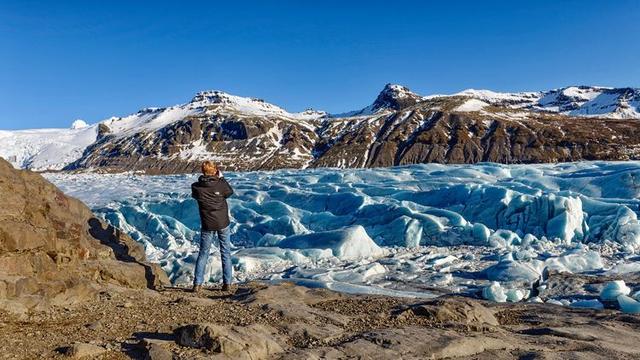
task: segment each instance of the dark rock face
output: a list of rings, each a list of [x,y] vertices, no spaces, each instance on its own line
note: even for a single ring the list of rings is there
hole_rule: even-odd
[[[522,94],[519,99],[489,104],[480,111],[461,111],[457,108],[468,99],[465,95],[425,99],[401,86],[388,84],[369,107],[345,117],[330,117],[324,116],[294,119],[278,112],[270,112],[263,116],[251,115],[223,107],[232,98],[220,92],[205,92],[197,95],[192,105],[202,110],[154,130],[142,130],[132,133],[114,133],[101,124],[97,141],[87,148],[79,160],[67,166],[65,170],[91,169],[110,172],[139,171],[151,174],[181,173],[198,171],[202,159],[216,160],[224,169],[240,171],[288,168],[324,167],[356,168],[363,167],[381,167],[421,163],[467,163],[488,162],[511,163],[538,163],[589,160],[627,160],[640,158],[640,121],[563,115],[533,108],[526,103],[534,101],[539,94]],[[570,111],[582,100],[569,98],[570,91],[545,92],[546,103]],[[612,91],[623,101],[637,101],[638,91],[624,88],[600,90],[607,94]],[[265,106],[268,110],[270,105],[251,98],[253,106]],[[574,93],[591,89],[576,86]],[[153,113],[163,110],[149,109]]]
[[[162,269],[145,262],[144,249],[132,239],[95,218],[89,209],[79,201],[65,195],[39,175],[28,171],[19,171],[0,158],[0,195],[3,199],[3,205],[0,211],[0,308],[19,313],[51,304],[62,305],[79,302],[95,294],[101,284],[109,283],[134,288],[153,287],[169,283]]]
[[[467,163],[488,162],[511,163],[536,163],[590,160],[619,160],[638,159],[640,139],[636,132],[640,129],[640,123],[633,121],[569,117],[545,114],[538,114],[526,121],[501,119],[477,114],[416,109],[402,113],[397,113],[366,123],[345,122],[340,129],[327,130],[326,139],[336,139],[321,145],[324,150],[310,166],[357,167],[380,167],[421,163]]]
[[[97,138],[100,139],[108,135],[111,131],[108,126],[107,126],[104,124],[99,124]]]
[[[81,159],[67,167],[66,170],[89,168],[96,168],[111,171],[143,171],[151,174],[193,172],[199,169],[201,154],[205,152],[215,154],[215,160],[225,169],[234,170],[292,168],[304,167],[312,158],[310,151],[318,139],[317,134],[306,126],[282,119],[249,117],[243,118],[215,114],[187,118],[150,133],[142,132],[123,137],[108,135],[100,139],[89,147]]]

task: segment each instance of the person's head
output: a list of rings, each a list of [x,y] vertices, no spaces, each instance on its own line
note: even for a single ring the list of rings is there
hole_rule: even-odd
[[[203,175],[208,176],[216,176],[218,172],[218,168],[216,164],[216,163],[207,160],[203,162],[201,167]]]

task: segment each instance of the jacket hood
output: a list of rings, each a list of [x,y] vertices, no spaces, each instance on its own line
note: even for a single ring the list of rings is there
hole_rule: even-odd
[[[200,175],[198,179],[199,182],[205,182],[216,181],[220,179],[220,178],[216,176]]]

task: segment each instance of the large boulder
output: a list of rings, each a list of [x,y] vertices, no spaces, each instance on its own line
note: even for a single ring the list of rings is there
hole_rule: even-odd
[[[416,316],[423,317],[434,323],[439,324],[449,323],[449,324],[476,325],[485,324],[498,327],[499,323],[492,311],[484,306],[476,300],[463,298],[449,297],[444,297],[411,306],[408,310]]]
[[[134,288],[153,288],[168,283],[166,275],[158,266],[145,262],[143,247],[131,238],[97,219],[83,203],[64,194],[40,175],[29,171],[15,170],[6,160],[0,159],[0,196],[3,200],[0,209],[0,309],[20,313],[40,306],[73,304],[93,295],[106,283]]]
[[[193,324],[180,327],[175,330],[176,339],[177,343],[183,346],[202,349],[214,353],[218,353],[234,359],[264,359],[273,358],[274,354],[283,352],[283,348],[281,347],[276,339],[277,331],[271,327],[259,324],[253,324],[245,327],[237,326],[227,327],[214,324]]]

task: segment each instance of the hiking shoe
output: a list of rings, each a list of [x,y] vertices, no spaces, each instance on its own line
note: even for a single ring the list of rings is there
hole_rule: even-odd
[[[198,294],[202,292],[202,285],[194,285],[191,292],[194,293]]]
[[[222,290],[222,291],[226,291],[225,292],[230,290],[230,285],[225,283],[224,285],[223,283]]]

